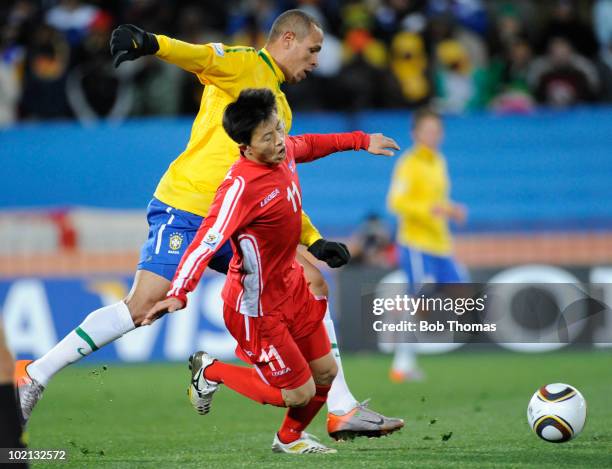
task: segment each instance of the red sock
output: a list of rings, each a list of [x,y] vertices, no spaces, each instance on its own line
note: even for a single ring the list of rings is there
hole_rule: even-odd
[[[245,367],[237,366],[221,362],[217,360],[211,365],[207,367],[204,374],[206,379],[217,382],[221,382],[231,389],[259,403],[282,407],[286,407],[282,394],[280,389],[264,383],[254,369]]]
[[[331,386],[329,385],[316,385],[316,391],[315,395],[307,405],[303,407],[299,407],[289,408],[278,434],[280,441],[286,444],[296,440],[300,438],[301,434],[310,423],[325,403]]]

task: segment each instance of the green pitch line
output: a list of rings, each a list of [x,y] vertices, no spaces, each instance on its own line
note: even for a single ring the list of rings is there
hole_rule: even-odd
[[[361,440],[340,444],[332,443],[326,435],[324,415],[319,415],[309,430],[339,450],[338,455],[315,455],[300,457],[271,454],[270,445],[283,413],[282,409],[257,405],[223,387],[215,396],[211,414],[201,417],[193,412],[185,395],[189,376],[186,364],[154,364],[133,366],[89,365],[69,368],[61,372],[51,384],[30,422],[30,445],[34,448],[67,448],[70,462],[55,466],[42,462],[32,467],[110,468],[283,467],[318,468],[391,468],[404,467],[427,468],[505,468],[612,467],[612,407],[609,400],[612,387],[612,357],[609,352],[562,352],[554,354],[528,355],[480,351],[425,357],[421,361],[428,378],[424,383],[395,385],[387,380],[390,357],[379,355],[343,355],[345,371],[353,391],[359,399],[372,398],[371,406],[380,412],[405,418],[407,427],[399,434],[377,440]],[[585,430],[575,441],[556,445],[540,441],[531,431],[526,421],[526,407],[531,396],[540,385],[559,381],[573,384],[581,390],[588,402],[588,417]]]

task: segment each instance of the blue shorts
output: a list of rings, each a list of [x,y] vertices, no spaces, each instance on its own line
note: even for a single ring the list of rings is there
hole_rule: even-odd
[[[154,197],[147,207],[147,218],[149,226],[148,238],[141,250],[138,270],[146,270],[162,276],[171,281],[185,251],[194,238],[203,220],[203,217],[168,206]],[[221,273],[227,273],[228,267],[233,254],[230,242],[226,241],[220,248],[209,263],[209,267]]]
[[[399,256],[400,266],[406,274],[410,290],[414,293],[422,283],[459,283],[468,281],[469,277],[464,267],[457,262],[450,256],[437,256],[425,253],[416,249],[403,246],[399,246]]]

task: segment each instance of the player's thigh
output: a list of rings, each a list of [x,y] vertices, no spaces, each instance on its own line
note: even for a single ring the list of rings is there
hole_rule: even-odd
[[[296,251],[296,260],[304,267],[304,273],[307,280],[310,291],[317,297],[327,297],[329,292],[328,290],[328,286],[320,270],[298,251]]]
[[[145,270],[138,270],[135,275],[134,281],[130,291],[124,300],[129,310],[135,325],[138,327],[145,316],[147,311],[157,302],[164,299],[170,287],[171,283],[168,279],[156,273]]]
[[[314,326],[306,324],[302,327],[305,329],[311,329],[309,333],[294,340],[308,364],[316,384],[331,384],[338,371],[336,362],[331,351],[331,344],[322,319],[319,319]]]

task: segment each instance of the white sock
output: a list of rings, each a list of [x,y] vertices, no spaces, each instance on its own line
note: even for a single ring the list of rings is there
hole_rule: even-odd
[[[413,371],[417,368],[415,344],[411,343],[395,343],[395,352],[392,365],[392,370],[404,373],[407,373]]]
[[[127,305],[121,300],[120,302],[101,308],[90,313],[80,325],[57,344],[43,356],[29,365],[26,370],[31,377],[46,387],[52,377],[59,371],[68,365],[77,361],[103,346],[117,339],[135,328]]]
[[[332,346],[332,352],[336,360],[338,368],[338,372],[332,384],[327,400],[328,411],[337,414],[344,414],[355,408],[358,403],[350,391],[346,382],[343,371],[335,330],[328,306],[324,319],[324,323]]]

